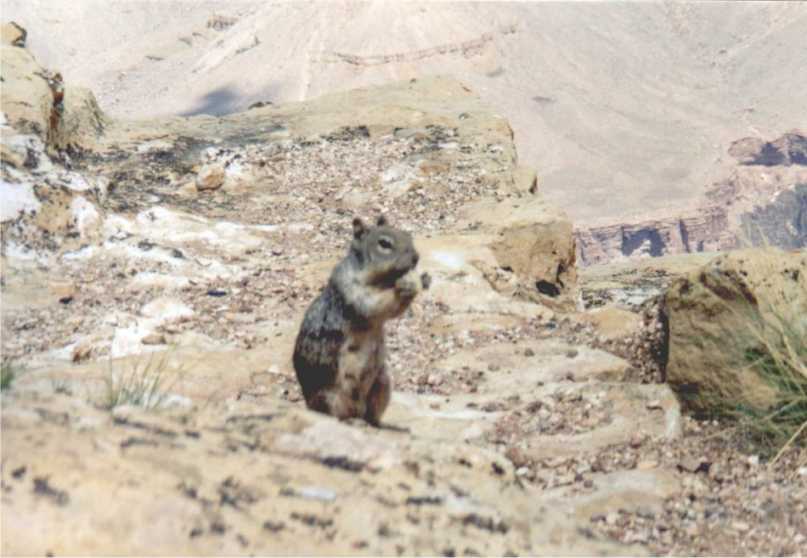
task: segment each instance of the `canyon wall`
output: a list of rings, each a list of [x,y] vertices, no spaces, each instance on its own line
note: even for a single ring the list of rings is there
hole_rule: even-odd
[[[693,210],[645,219],[577,228],[576,233],[578,260],[585,266],[627,257],[656,257],[660,255],[724,250],[745,246],[771,245],[789,249],[803,248],[807,243],[807,139],[802,132],[792,131],[771,142],[756,138],[744,138],[734,142],[727,152],[738,161],[727,178],[714,184],[705,194],[702,200]]]

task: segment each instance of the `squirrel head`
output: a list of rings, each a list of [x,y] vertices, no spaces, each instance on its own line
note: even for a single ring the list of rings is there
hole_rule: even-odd
[[[394,285],[395,281],[417,266],[419,257],[409,233],[391,226],[383,215],[378,218],[376,225],[369,227],[359,218],[353,219],[353,240],[351,244],[351,250],[357,258],[362,268],[368,275],[368,284],[388,286]]]

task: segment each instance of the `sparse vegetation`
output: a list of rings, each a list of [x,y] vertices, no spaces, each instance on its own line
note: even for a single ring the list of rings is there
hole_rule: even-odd
[[[807,318],[787,317],[769,307],[766,312],[761,312],[757,307],[747,304],[740,310],[736,310],[746,328],[740,331],[726,332],[726,348],[738,355],[739,365],[745,367],[748,372],[758,375],[775,389],[778,398],[774,404],[764,408],[752,401],[742,401],[723,407],[727,415],[737,421],[735,432],[740,434],[742,441],[749,444],[752,449],[771,459],[772,464],[793,444],[804,444],[807,439]]]
[[[777,313],[768,318],[763,318],[758,314],[749,322],[748,333],[744,339],[743,355],[748,367],[777,389],[779,398],[773,407],[763,412],[751,406],[739,405],[736,411],[741,429],[765,453],[775,452],[774,461],[793,443],[804,443],[807,438],[807,328],[804,319],[790,322]]]
[[[9,389],[14,380],[18,375],[20,371],[18,366],[13,364],[9,361],[1,363],[0,368],[0,391],[5,391]]]
[[[122,405],[134,405],[149,409],[153,409],[163,405],[169,395],[169,391],[176,379],[169,384],[166,383],[166,370],[170,353],[151,353],[131,362],[127,369],[121,370],[121,365],[109,361],[109,372],[105,380],[105,391],[101,404],[103,408],[110,410]]]

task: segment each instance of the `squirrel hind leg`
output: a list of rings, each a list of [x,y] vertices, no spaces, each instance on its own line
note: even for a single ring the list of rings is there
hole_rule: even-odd
[[[345,419],[359,416],[354,402],[344,394],[337,390],[326,389],[318,392],[306,400],[307,405],[309,409],[315,411],[332,416],[339,419]]]
[[[382,371],[378,376],[371,388],[368,394],[365,416],[365,420],[370,424],[377,427],[380,426],[380,418],[388,406],[391,398],[392,384],[391,378],[386,371]]]

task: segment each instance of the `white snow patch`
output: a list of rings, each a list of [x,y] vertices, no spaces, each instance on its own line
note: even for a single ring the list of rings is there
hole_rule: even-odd
[[[8,258],[21,260],[24,261],[35,261],[46,264],[50,261],[49,257],[45,254],[34,251],[11,240],[5,241],[5,254]]]
[[[121,232],[130,234],[134,234],[134,225],[130,220],[116,214],[110,214],[104,222],[103,230],[104,236],[107,238],[116,237]]]
[[[201,241],[217,246],[241,246],[247,248],[257,247],[261,244],[262,240],[249,234],[245,226],[224,221],[214,222],[190,215],[173,212],[161,207],[153,207],[137,215],[135,221],[141,228],[137,231],[153,239],[169,238],[176,242]]]
[[[67,252],[62,255],[62,260],[75,261],[79,261],[86,260],[94,256],[98,249],[94,246],[86,246],[78,250],[70,252]]]
[[[133,259],[146,260],[166,263],[174,266],[179,265],[181,260],[172,256],[172,255],[163,249],[153,248],[150,250],[144,250],[135,245],[129,244],[123,244],[106,241],[103,246],[105,249],[109,250],[112,255],[127,257]]]
[[[277,225],[254,225],[250,227],[252,228],[252,229],[264,232],[275,232],[281,228]]]
[[[76,226],[83,238],[86,235],[89,229],[93,228],[100,221],[100,216],[94,205],[81,196],[76,196],[71,203],[71,209]]]
[[[91,186],[83,176],[76,174],[71,174],[69,182],[67,185],[69,188],[75,191],[86,191],[91,189]]]
[[[153,140],[142,143],[136,149],[138,153],[144,153],[152,151],[167,150],[171,150],[174,148],[174,144],[170,142],[163,140]]]
[[[229,178],[239,178],[243,177],[246,173],[244,166],[241,162],[237,161],[231,161],[225,168],[225,175]]]
[[[164,289],[181,289],[191,284],[188,278],[179,276],[150,272],[138,272],[133,278],[131,284],[137,287],[156,287]]]
[[[144,306],[140,311],[143,315],[156,321],[155,327],[164,323],[178,320],[192,316],[194,314],[193,310],[182,302],[172,299],[163,297],[154,300]]]
[[[456,252],[432,251],[427,255],[432,259],[440,264],[453,270],[458,270],[465,266],[465,259],[461,253]]]
[[[141,342],[143,338],[153,331],[154,325],[150,323],[152,320],[139,320],[133,324],[124,328],[120,328],[116,329],[110,348],[110,358],[116,358],[132,354],[136,354],[144,352],[148,350]]]
[[[33,185],[25,182],[19,183],[8,182],[4,180],[0,180],[0,221],[5,221],[15,219],[23,211],[31,211],[35,212],[39,210],[41,204],[34,194]]]

